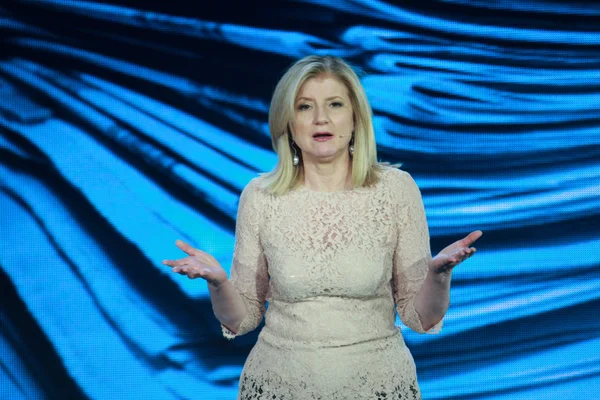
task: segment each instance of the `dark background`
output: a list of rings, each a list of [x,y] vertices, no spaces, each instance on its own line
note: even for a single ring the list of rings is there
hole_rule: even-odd
[[[179,238],[213,254],[227,270],[231,262],[238,196],[247,182],[276,163],[266,123],[270,96],[281,74],[298,58],[311,54],[339,55],[364,72],[362,80],[373,108],[379,159],[398,163],[416,179],[424,197],[434,253],[476,228],[484,231],[477,254],[454,272],[451,306],[441,335],[419,335],[402,328],[416,362],[424,399],[592,399],[600,392],[600,343],[597,313],[600,303],[600,7],[597,2],[571,1],[329,1],[197,2],[179,1],[4,1],[0,5],[0,399],[234,399],[240,370],[258,331],[230,342],[222,338],[207,295],[206,283],[172,274],[159,261],[181,256],[173,242]]]

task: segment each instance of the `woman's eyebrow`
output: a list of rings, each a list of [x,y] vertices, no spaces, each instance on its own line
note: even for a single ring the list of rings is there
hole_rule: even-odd
[[[305,97],[299,97],[296,101],[304,100],[308,100],[313,101],[314,99],[315,98]],[[327,101],[337,98],[344,99],[340,96],[336,95],[334,96],[332,96],[325,99]]]

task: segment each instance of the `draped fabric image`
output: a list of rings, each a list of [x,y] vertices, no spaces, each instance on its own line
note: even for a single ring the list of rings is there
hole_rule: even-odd
[[[175,275],[160,260],[184,256],[173,244],[179,238],[211,254],[229,271],[232,259],[236,214],[240,193],[251,179],[273,168],[277,161],[267,124],[270,99],[278,79],[295,60],[311,54],[339,56],[357,68],[371,104],[379,160],[399,164],[414,177],[423,195],[433,254],[477,228],[486,233],[477,244],[477,255],[454,270],[450,304],[440,335],[418,335],[397,321],[414,358],[424,399],[591,399],[600,397],[600,191],[600,3],[587,1],[346,0],[222,1],[218,2],[90,0],[5,0],[0,5],[0,399],[235,399],[243,363],[257,338],[258,330],[230,342],[224,339],[211,307],[206,282]]]

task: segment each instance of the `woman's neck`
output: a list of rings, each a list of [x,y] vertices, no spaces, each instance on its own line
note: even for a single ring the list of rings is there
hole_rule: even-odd
[[[309,162],[304,164],[304,180],[303,184],[307,188],[314,191],[327,192],[332,192],[341,191],[352,188],[352,173],[351,160],[348,158],[329,163],[313,163]]]

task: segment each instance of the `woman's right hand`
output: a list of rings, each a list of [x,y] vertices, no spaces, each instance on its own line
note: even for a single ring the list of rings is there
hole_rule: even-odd
[[[205,279],[210,285],[217,287],[227,280],[227,273],[213,256],[203,251],[194,248],[181,240],[177,240],[175,244],[189,256],[187,257],[175,260],[164,260],[162,263],[171,267],[173,272],[185,275],[190,279],[201,278]]]

